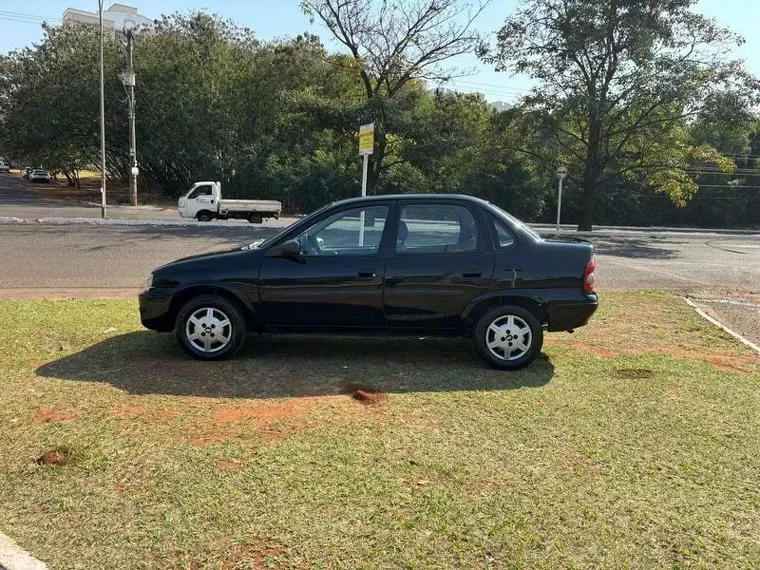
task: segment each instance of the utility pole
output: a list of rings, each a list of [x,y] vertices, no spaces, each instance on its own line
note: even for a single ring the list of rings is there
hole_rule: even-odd
[[[106,167],[105,144],[105,122],[104,99],[104,40],[103,17],[103,0],[99,0],[100,45],[100,55],[99,59],[100,77],[100,112],[101,158],[101,217],[106,219]]]
[[[124,82],[128,95],[129,116],[130,170],[130,204],[137,207],[137,180],[138,172],[136,154],[135,115],[135,77],[133,65],[133,54],[134,34],[132,29],[127,29],[126,33],[128,45],[128,70],[124,78]]]

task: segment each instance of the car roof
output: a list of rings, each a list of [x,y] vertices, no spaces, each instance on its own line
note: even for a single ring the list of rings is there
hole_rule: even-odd
[[[488,202],[480,198],[467,195],[457,194],[390,194],[388,195],[375,195],[371,196],[350,198],[334,202],[334,206],[339,205],[369,203],[377,201],[392,200],[417,201],[424,202],[447,201],[456,201],[467,202],[479,205],[486,205]]]

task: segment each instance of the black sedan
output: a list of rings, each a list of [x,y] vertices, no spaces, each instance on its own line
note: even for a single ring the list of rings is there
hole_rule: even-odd
[[[593,287],[595,263],[591,244],[583,241],[545,241],[524,224],[492,204],[476,198],[453,195],[401,195],[350,199],[324,207],[269,239],[231,251],[199,255],[174,262],[154,270],[139,297],[142,324],[152,330],[175,333],[183,349],[196,359],[215,360],[232,356],[243,344],[248,331],[269,332],[375,333],[418,335],[469,335],[477,351],[489,365],[503,369],[520,369],[534,360],[541,350],[544,331],[570,331],[587,323],[599,304]]]

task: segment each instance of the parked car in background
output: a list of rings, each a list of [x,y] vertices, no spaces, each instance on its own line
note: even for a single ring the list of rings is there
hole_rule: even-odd
[[[0,173],[9,173],[10,171],[10,167],[7,163],[0,161]]]
[[[26,167],[24,168],[23,177],[28,179],[29,177],[29,176],[34,169],[33,167]]]
[[[281,211],[281,202],[272,200],[246,200],[226,199],[222,198],[221,182],[204,181],[204,182],[196,182],[191,189],[178,200],[178,211],[182,218],[192,218],[206,222],[215,219],[246,219],[251,223],[262,223],[265,218],[279,218]]]
[[[46,171],[39,169],[34,169],[29,173],[28,179],[32,182],[39,182],[50,183],[50,177]]]
[[[448,195],[402,195],[349,199],[323,208],[267,240],[227,252],[203,254],[174,262],[154,270],[139,296],[142,325],[152,330],[175,333],[182,348],[196,359],[215,360],[231,356],[242,346],[248,331],[269,332],[377,333],[409,335],[467,335],[486,364],[502,369],[519,369],[531,363],[541,351],[544,331],[569,331],[585,325],[599,304],[594,288],[595,264],[592,245],[584,241],[547,241],[498,207],[475,197]]]

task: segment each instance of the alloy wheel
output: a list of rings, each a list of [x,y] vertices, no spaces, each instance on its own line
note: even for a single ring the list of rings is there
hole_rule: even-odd
[[[526,355],[531,347],[533,337],[530,327],[527,322],[517,315],[503,315],[493,320],[486,330],[486,345],[491,354],[502,360],[509,361],[516,360]]]
[[[187,320],[185,330],[187,340],[197,351],[204,353],[215,353],[225,348],[230,342],[232,338],[232,324],[229,318],[223,311],[213,307],[203,307],[194,311]]]

